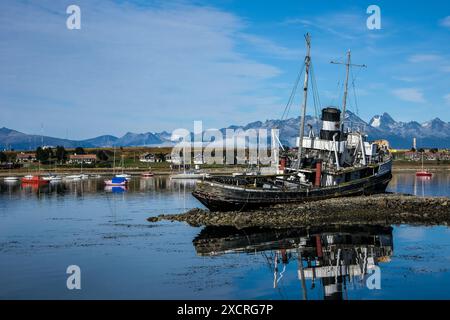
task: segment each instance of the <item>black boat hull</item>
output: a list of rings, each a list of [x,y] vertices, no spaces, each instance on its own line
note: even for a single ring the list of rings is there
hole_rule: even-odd
[[[260,208],[282,203],[299,203],[309,201],[314,201],[339,197],[376,194],[377,193],[384,193],[392,177],[390,170],[382,174],[376,175],[331,187],[313,188],[309,190],[296,190],[292,191],[274,190],[260,190],[248,188],[236,187],[219,183],[212,181],[203,181],[198,183],[192,194],[196,198],[211,211],[239,211]]]

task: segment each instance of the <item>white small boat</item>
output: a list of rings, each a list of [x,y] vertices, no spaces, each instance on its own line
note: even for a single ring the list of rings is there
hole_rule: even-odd
[[[64,179],[65,180],[72,181],[76,181],[81,180],[81,175],[67,175],[69,176],[65,176]]]
[[[5,177],[4,180],[6,182],[15,182],[19,180],[19,179],[20,178],[11,176],[9,177]]]
[[[46,175],[48,176],[44,176],[43,179],[44,180],[51,182],[61,181],[62,180],[61,176],[53,175]]]
[[[100,174],[92,174],[91,176],[90,174],[90,178],[97,179],[98,179],[102,177]]]
[[[171,175],[170,178],[173,179],[198,179],[205,178],[209,176],[207,173],[197,172],[193,171],[195,172],[185,172]]]
[[[85,180],[89,178],[89,175],[87,174],[81,174],[80,177],[82,180]]]
[[[50,180],[48,181],[51,183],[58,183],[62,181],[62,177],[60,176],[52,176]]]

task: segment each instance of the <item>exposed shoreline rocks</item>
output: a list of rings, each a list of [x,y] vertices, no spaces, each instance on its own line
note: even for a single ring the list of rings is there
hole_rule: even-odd
[[[364,224],[368,225],[383,224],[409,224],[432,225],[447,225],[450,221],[450,199],[446,197],[418,197],[409,195],[393,194],[383,194],[379,195],[338,198],[306,203],[281,205],[250,211],[213,212],[196,208],[181,214],[165,214],[148,218],[149,223],[164,220],[186,222],[192,226],[231,226],[239,228],[256,227],[282,228],[293,227]]]

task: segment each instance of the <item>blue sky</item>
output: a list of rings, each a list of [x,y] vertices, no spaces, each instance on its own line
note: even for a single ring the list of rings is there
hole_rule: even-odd
[[[343,59],[347,50],[351,48],[353,62],[367,65],[368,69],[354,70],[357,98],[357,105],[351,91],[350,109],[366,120],[375,114],[388,112],[398,121],[425,121],[437,117],[450,122],[450,5],[447,1],[433,0],[424,2],[394,1],[250,1],[219,0],[215,1],[58,1],[47,0],[11,1],[0,2],[0,125],[30,133],[40,133],[42,124],[46,135],[81,139],[103,134],[121,135],[129,131],[136,132],[171,130],[182,127],[192,129],[194,120],[203,120],[205,128],[221,127],[264,119],[280,118],[305,54],[304,34],[309,31],[312,36],[312,57],[321,103],[340,105],[342,93],[339,88],[344,78],[344,67],[330,64],[330,60]],[[81,30],[67,30],[66,25],[66,7],[75,3],[81,7]],[[367,6],[375,4],[381,8],[382,30],[367,30]],[[297,116],[300,102],[297,98],[289,116]],[[310,98],[309,112],[314,115],[314,107]]]

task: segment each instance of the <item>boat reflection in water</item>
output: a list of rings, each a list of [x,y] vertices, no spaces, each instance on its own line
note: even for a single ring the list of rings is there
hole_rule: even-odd
[[[379,263],[389,262],[393,251],[392,226],[355,226],[333,227],[321,228],[266,229],[256,228],[238,229],[231,227],[205,227],[193,241],[197,254],[203,256],[212,256],[230,253],[259,253],[263,255],[268,263],[273,274],[273,286],[275,290],[285,274],[287,265],[292,262],[297,263],[297,278],[301,284],[303,298],[308,300],[308,292],[315,291],[322,291],[324,299],[346,299],[349,284],[365,286],[367,279],[374,271]]]
[[[11,182],[6,182],[0,181],[0,193],[6,193],[20,195],[28,195],[33,192],[39,197],[45,197],[55,195],[61,196],[64,195],[75,195],[81,197],[92,194],[105,193],[129,193],[133,194],[151,192],[159,192],[176,193],[184,197],[191,197],[190,193],[193,189],[195,185],[195,181],[191,180],[171,180],[167,177],[163,176],[155,176],[148,178],[132,178],[126,187],[120,186],[105,186],[102,179],[68,180],[59,181],[54,183],[38,184],[24,184],[19,181]]]
[[[126,186],[105,186],[104,190],[107,192],[118,193],[122,193],[128,190]]]

